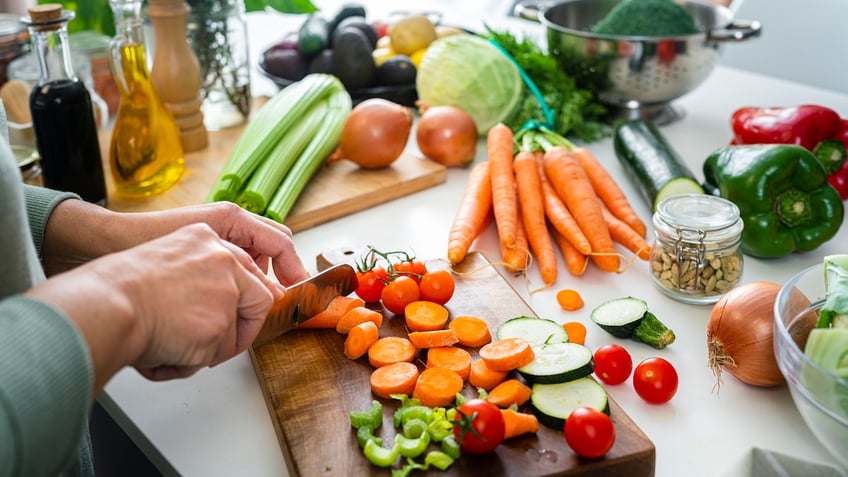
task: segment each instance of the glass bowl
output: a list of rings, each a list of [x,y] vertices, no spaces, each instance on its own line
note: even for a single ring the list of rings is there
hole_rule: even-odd
[[[824,370],[807,358],[803,351],[809,333],[814,327],[825,297],[824,264],[819,264],[806,269],[796,275],[783,285],[777,296],[774,309],[775,320],[774,349],[779,368],[786,380],[795,405],[810,430],[822,444],[844,467],[848,469],[848,381]]]

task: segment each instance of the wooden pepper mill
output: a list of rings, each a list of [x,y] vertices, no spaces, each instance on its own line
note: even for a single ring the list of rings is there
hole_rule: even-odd
[[[151,77],[154,88],[168,109],[173,114],[180,129],[183,148],[185,152],[203,150],[208,144],[208,134],[201,109],[203,100],[201,95],[202,73],[199,62],[188,42],[186,34],[186,27],[189,9],[184,0],[149,0],[148,12],[154,29],[156,47],[152,64]]]

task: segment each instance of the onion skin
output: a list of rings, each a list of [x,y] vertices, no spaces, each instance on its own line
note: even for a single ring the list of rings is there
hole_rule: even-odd
[[[398,159],[403,152],[409,139],[413,120],[412,112],[402,105],[380,98],[368,98],[354,107],[344,124],[338,149],[328,158],[328,164],[345,158],[366,169],[380,169],[388,166]]]
[[[730,290],[713,306],[707,326],[707,341],[709,365],[717,379],[717,387],[720,387],[722,369],[728,372],[741,381],[754,386],[769,387],[781,385],[785,380],[779,369],[775,358],[773,346],[774,318],[773,307],[781,285],[772,282],[760,281],[744,284]]]
[[[443,105],[441,106],[423,107],[416,131],[416,138],[419,149],[425,156],[447,167],[465,167],[475,159],[478,138],[477,127],[472,117],[465,111],[455,106]]]

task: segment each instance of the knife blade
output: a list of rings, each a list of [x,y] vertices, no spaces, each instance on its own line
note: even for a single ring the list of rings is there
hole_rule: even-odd
[[[285,295],[274,303],[255,341],[254,346],[260,345],[277,337],[293,329],[300,323],[323,311],[335,297],[347,295],[353,292],[358,284],[356,273],[353,267],[347,264],[339,264],[326,269],[300,282],[286,288]]]

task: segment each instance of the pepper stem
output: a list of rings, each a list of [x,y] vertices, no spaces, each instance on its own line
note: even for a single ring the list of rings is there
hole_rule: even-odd
[[[780,221],[788,227],[795,227],[804,223],[812,219],[812,213],[809,195],[797,189],[791,189],[778,196],[778,205],[777,214]]]

